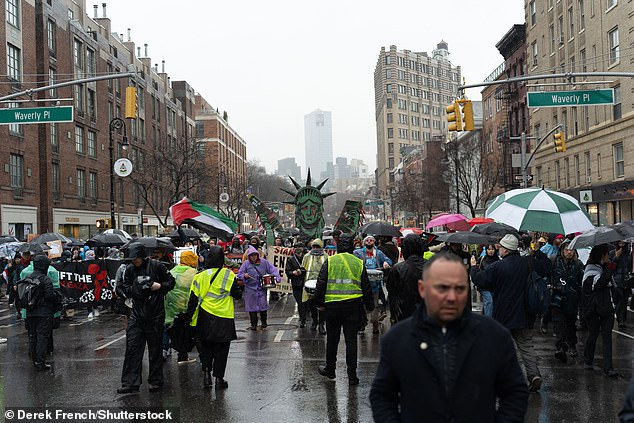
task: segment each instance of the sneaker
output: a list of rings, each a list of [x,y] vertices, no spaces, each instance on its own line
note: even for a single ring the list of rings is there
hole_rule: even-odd
[[[335,379],[336,377],[334,369],[330,369],[325,365],[320,365],[318,368],[318,373],[323,376],[327,377],[329,379]]]
[[[93,319],[94,317],[94,313],[92,312],[90,312],[87,317],[89,319]]]
[[[542,378],[539,376],[535,376],[531,378],[528,388],[529,392],[536,392],[540,390],[542,382]]]
[[[540,319],[540,332],[544,335],[546,335],[548,332],[548,323],[543,321],[545,320],[543,319],[544,318]]]
[[[220,390],[229,388],[228,387],[228,383],[224,378],[220,378],[216,377],[215,379],[216,385],[216,389],[220,389]]]
[[[263,323],[261,326],[262,329],[265,329],[269,326],[265,323]]]
[[[257,326],[252,326],[254,325],[250,326],[246,329],[252,331],[257,331]]]
[[[93,313],[92,313],[94,317],[99,317],[100,315],[100,313],[98,309],[93,309]]]

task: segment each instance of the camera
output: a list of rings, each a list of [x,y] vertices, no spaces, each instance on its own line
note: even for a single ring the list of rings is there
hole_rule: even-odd
[[[153,283],[150,277],[148,276],[138,276],[137,278],[137,282],[142,290],[150,290],[151,287]]]

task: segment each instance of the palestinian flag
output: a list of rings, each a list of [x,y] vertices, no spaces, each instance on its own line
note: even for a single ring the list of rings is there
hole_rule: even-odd
[[[196,228],[206,233],[211,236],[227,239],[231,238],[238,228],[239,224],[221,213],[208,206],[194,202],[185,197],[181,200],[169,208],[172,219],[176,226],[187,224]]]

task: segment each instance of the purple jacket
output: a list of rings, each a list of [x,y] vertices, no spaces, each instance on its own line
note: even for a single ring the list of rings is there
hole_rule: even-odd
[[[245,281],[245,311],[250,312],[266,311],[268,307],[266,296],[266,290],[261,285],[260,280],[262,275],[269,274],[274,276],[276,281],[280,283],[281,279],[279,272],[276,267],[264,258],[260,258],[256,264],[252,264],[248,259],[243,262],[237,274],[237,279]],[[248,256],[254,253],[258,255],[258,251],[253,246],[249,246],[247,252]],[[246,273],[251,277],[245,278]]]

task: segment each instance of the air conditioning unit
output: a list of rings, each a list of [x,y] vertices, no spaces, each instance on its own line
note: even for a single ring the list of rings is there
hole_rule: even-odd
[[[588,184],[592,182],[592,180],[591,176],[588,176],[586,179],[586,181]]]

